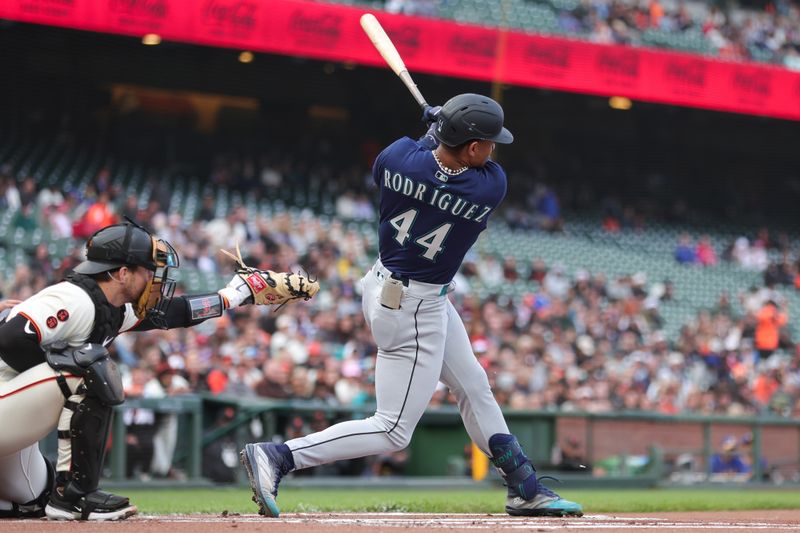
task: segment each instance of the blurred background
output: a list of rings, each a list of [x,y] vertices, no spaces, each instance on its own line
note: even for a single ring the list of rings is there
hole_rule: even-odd
[[[370,179],[371,163],[381,148],[402,135],[422,136],[419,109],[358,28],[358,15],[370,9],[386,24],[429,103],[438,105],[459,92],[487,93],[502,103],[516,141],[495,154],[509,174],[509,195],[457,274],[454,300],[509,423],[540,469],[577,483],[614,480],[620,485],[733,482],[800,483],[800,253],[798,205],[800,198],[800,52],[800,10],[792,1],[542,0],[395,0],[339,3],[292,0],[153,0],[149,2],[14,0],[0,8],[0,295],[21,300],[61,278],[82,259],[85,239],[97,229],[129,215],[172,243],[181,255],[180,292],[214,292],[228,282],[235,265],[218,251],[240,242],[247,264],[279,271],[304,269],[320,278],[322,289],[314,300],[274,310],[247,306],[191,329],[125,334],[110,347],[123,370],[128,400],[117,415],[105,475],[120,483],[243,483],[237,453],[244,441],[293,438],[373,411],[375,346],[363,320],[357,282],[376,257],[376,190]],[[439,387],[408,450],[295,473],[289,482],[382,478],[401,482],[434,475],[466,483],[486,477],[486,463],[472,449],[447,388]]]

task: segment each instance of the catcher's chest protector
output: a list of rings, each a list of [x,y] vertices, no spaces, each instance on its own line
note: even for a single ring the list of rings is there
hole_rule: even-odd
[[[66,281],[78,286],[88,294],[95,306],[95,319],[93,328],[86,342],[99,344],[107,346],[119,333],[124,317],[124,307],[116,307],[111,305],[95,280],[88,276],[76,273],[72,273],[66,277]]]

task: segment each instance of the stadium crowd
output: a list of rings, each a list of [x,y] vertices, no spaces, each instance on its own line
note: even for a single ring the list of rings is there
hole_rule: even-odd
[[[675,37],[692,33],[702,37],[709,51],[724,59],[761,61],[781,64],[790,69],[800,70],[800,10],[796,2],[789,0],[768,1],[762,10],[742,8],[735,3],[721,4],[694,1],[644,0],[583,0],[574,2],[541,2],[557,11],[558,28],[563,33],[585,36],[594,42],[621,44],[642,44],[645,32],[656,30]],[[384,7],[388,12],[422,16],[439,16],[454,0],[386,0]],[[670,46],[668,41],[661,46]]]
[[[795,3],[785,0],[767,4],[763,11],[744,10],[734,7],[728,8],[696,2],[668,2],[657,0],[630,2],[619,0],[585,0],[572,10],[564,9],[559,13],[559,23],[562,30],[571,33],[588,33],[593,41],[601,43],[631,44],[640,39],[647,30],[657,30],[677,35],[689,32],[702,34],[710,47],[720,58],[734,60],[752,60],[778,63],[795,70],[800,69],[800,11]]]
[[[486,370],[501,405],[527,409],[598,411],[641,410],[665,413],[703,413],[800,415],[800,347],[786,334],[787,312],[779,294],[767,285],[733,297],[722,293],[718,303],[689,320],[675,339],[664,338],[659,307],[673,298],[672,284],[648,283],[641,274],[608,279],[600,272],[577,271],[570,276],[560,265],[534,260],[528,269],[519,269],[514,259],[470,254],[458,276],[453,297],[471,335],[474,351]],[[362,316],[358,280],[373,258],[370,238],[336,219],[328,223],[308,211],[294,219],[287,213],[251,218],[241,206],[217,217],[210,199],[191,224],[166,211],[167,201],[156,194],[142,207],[136,197],[124,196],[101,176],[97,187],[87,189],[82,197],[42,187],[28,178],[18,188],[9,177],[0,178],[5,206],[16,208],[17,225],[49,225],[54,235],[83,237],[123,214],[151,222],[154,229],[180,250],[182,266],[227,275],[234,266],[215,251],[240,241],[248,264],[278,270],[305,269],[320,276],[324,288],[312,302],[284,307],[278,314],[254,307],[237,311],[193,329],[131,334],[118,338],[113,347],[125,370],[130,395],[155,395],[192,391],[283,399],[306,399],[326,405],[359,406],[374,400],[374,346]],[[81,248],[64,258],[51,258],[45,243],[31,250],[30,266],[18,265],[13,279],[4,281],[3,296],[22,299],[61,277],[81,258]],[[541,288],[516,298],[494,296],[479,302],[469,285],[477,283],[490,288],[518,280],[523,270]],[[452,403],[452,399],[444,388],[435,393],[434,404]]]

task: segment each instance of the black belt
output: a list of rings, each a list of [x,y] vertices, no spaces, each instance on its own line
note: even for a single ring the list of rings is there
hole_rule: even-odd
[[[408,288],[410,279],[406,276],[402,276],[395,273],[392,273],[390,278],[395,279],[401,281],[401,282],[406,288],[407,286]]]

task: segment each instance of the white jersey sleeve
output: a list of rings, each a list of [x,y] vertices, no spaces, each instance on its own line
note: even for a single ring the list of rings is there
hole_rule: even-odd
[[[125,305],[124,316],[122,325],[120,329],[120,334],[128,331],[136,326],[143,320],[136,317],[132,304],[126,303]]]
[[[25,326],[25,330],[30,333],[35,332],[42,346],[48,346],[58,341],[66,342],[71,346],[79,346],[86,343],[94,325],[95,315],[94,304],[89,296],[83,289],[69,282],[61,282],[44,289],[13,308],[8,318],[20,315],[26,318],[29,322]]]

